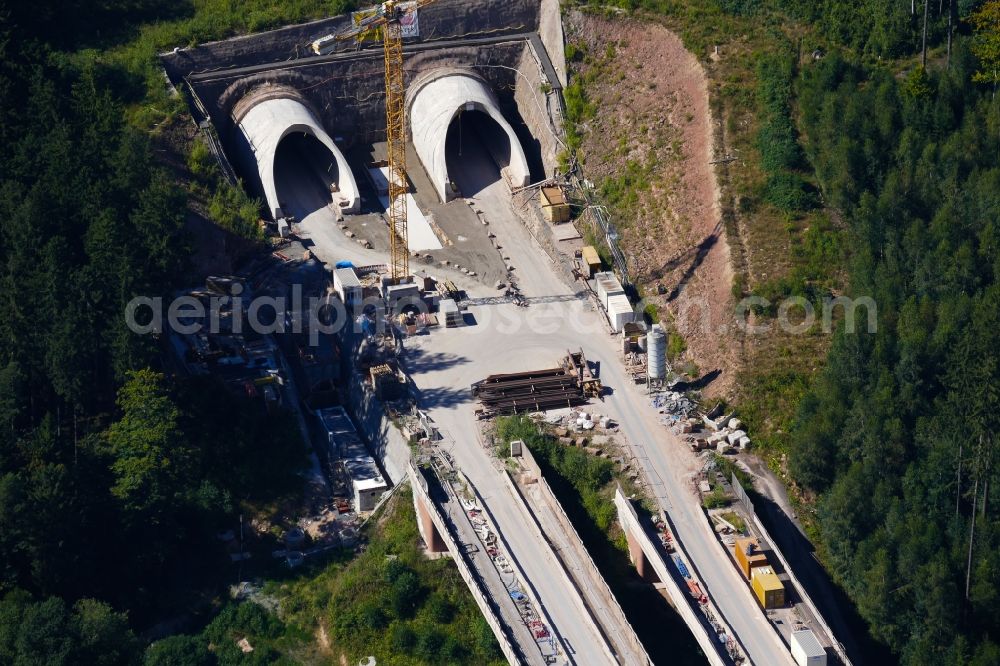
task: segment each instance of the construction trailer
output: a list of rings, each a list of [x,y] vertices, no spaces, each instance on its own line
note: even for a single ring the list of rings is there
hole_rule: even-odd
[[[544,216],[547,221],[554,223],[560,223],[569,221],[570,217],[570,207],[561,188],[557,187],[542,187],[539,192],[539,202]]]
[[[342,457],[346,454],[346,450],[356,442],[360,444],[360,439],[354,426],[343,407],[335,406],[316,410],[316,415],[326,436],[329,456]]]
[[[768,562],[767,557],[761,549],[758,539],[748,537],[746,538],[737,538],[734,543],[733,548],[734,556],[742,573],[747,580],[751,580],[753,568],[767,566]]]
[[[607,309],[608,305],[608,299],[613,296],[620,295],[624,295],[624,290],[622,284],[613,272],[602,272],[594,274],[595,285],[595,289],[600,303],[603,308]]]
[[[350,481],[355,510],[360,512],[372,510],[381,495],[388,487],[375,462],[344,409],[340,407],[329,407],[317,411],[317,416],[325,431],[328,439],[328,456],[336,466],[341,467]]]
[[[827,666],[827,654],[825,648],[821,645],[814,632],[809,629],[800,629],[791,632],[791,653],[793,658],[798,666]]]
[[[751,586],[758,601],[764,610],[778,608],[785,606],[785,589],[782,582],[770,566],[752,568]]]
[[[609,322],[613,331],[617,333],[623,330],[625,324],[635,321],[636,314],[630,301],[626,295],[623,293],[610,296],[608,298],[606,309]]]
[[[581,261],[585,274],[588,279],[593,278],[595,274],[601,272],[602,265],[602,261],[596,249],[592,246],[588,245],[583,247],[581,251]]]
[[[420,311],[422,304],[422,300],[420,292],[419,285],[413,282],[404,282],[396,284],[390,284],[383,280],[382,290],[388,313],[398,314],[404,311]]]
[[[362,286],[354,269],[352,268],[336,268],[333,272],[333,282],[334,290],[347,308],[351,309],[360,305],[363,298]]]
[[[351,480],[355,511],[360,512],[372,511],[383,493],[387,490],[388,486],[371,457],[366,455],[346,459],[342,462]]]

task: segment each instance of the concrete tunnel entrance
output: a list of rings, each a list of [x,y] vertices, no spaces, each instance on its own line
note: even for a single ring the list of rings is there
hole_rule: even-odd
[[[330,203],[332,193],[340,189],[340,173],[336,158],[323,143],[310,133],[297,133],[286,135],[279,143],[275,153],[274,168],[275,191],[283,214],[293,216],[300,220],[310,213],[323,207]]]
[[[458,195],[471,196],[500,179],[512,187],[528,185],[530,172],[524,151],[513,129],[501,112],[496,98],[486,81],[470,71],[445,68],[430,73],[412,84],[407,94],[407,111],[414,147],[441,200],[446,202]]]
[[[246,161],[256,172],[270,212],[275,219],[289,215],[300,216],[333,202],[344,212],[354,212],[359,208],[360,199],[356,182],[343,154],[326,132],[317,116],[297,91],[281,85],[265,85],[250,91],[233,109],[233,119],[245,149]],[[285,210],[288,205],[301,210]]]
[[[501,126],[485,112],[477,110],[459,112],[449,126],[446,138],[445,151],[447,172],[461,196],[474,196],[490,185],[500,180],[505,169],[509,169],[511,158],[511,141]]]

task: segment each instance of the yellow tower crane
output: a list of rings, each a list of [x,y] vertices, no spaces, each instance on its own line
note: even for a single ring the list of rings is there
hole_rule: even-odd
[[[399,284],[409,277],[409,261],[406,194],[408,189],[406,166],[405,92],[403,63],[403,25],[412,23],[416,11],[437,0],[411,0],[406,2],[387,0],[357,19],[351,28],[334,36],[336,41],[349,40],[366,41],[381,37],[384,49],[384,64],[386,121],[389,203],[387,213],[390,232],[390,267],[392,284]]]

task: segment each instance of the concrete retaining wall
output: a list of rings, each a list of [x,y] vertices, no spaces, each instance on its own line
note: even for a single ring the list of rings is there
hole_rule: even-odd
[[[551,178],[558,163],[558,155],[563,149],[560,139],[563,120],[559,102],[559,91],[544,92],[541,67],[537,56],[529,44],[520,54],[516,66],[521,75],[517,77],[514,92],[514,99],[517,109],[532,137],[537,143],[546,176]]]
[[[410,447],[400,431],[391,421],[386,414],[383,405],[375,398],[374,393],[361,374],[353,371],[347,381],[347,387],[345,391],[345,406],[356,420],[359,429],[367,438],[373,456],[379,461],[388,477],[393,483],[397,483],[406,475],[411,455]]]
[[[305,59],[313,55],[307,45],[317,38],[346,29],[350,23],[350,16],[342,15],[311,22],[194,46],[178,44],[179,50],[163,53],[160,57],[168,74],[175,82],[192,73],[228,67],[241,67],[292,60]],[[419,12],[419,20],[421,33],[420,41],[437,41],[456,38],[506,34],[536,31],[539,26],[539,0],[440,0]],[[354,48],[353,42],[345,42],[344,51]]]
[[[549,55],[562,87],[568,85],[568,74],[565,56],[565,50],[564,33],[561,18],[560,0],[541,0],[538,33]]]

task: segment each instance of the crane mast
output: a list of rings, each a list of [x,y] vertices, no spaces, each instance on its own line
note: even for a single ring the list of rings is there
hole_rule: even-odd
[[[381,33],[384,51],[384,64],[389,205],[386,212],[390,234],[390,271],[392,284],[400,284],[409,278],[409,260],[407,218],[407,201],[408,181],[406,169],[405,86],[403,64],[403,30],[401,21],[406,15],[430,4],[436,0],[385,0],[349,30],[317,39],[310,46],[315,53],[322,55],[333,52],[333,43],[354,38],[363,41],[377,31]]]
[[[390,273],[393,284],[399,284],[409,276],[409,259],[407,223],[407,198],[408,182],[406,168],[405,93],[403,64],[402,29],[398,20],[389,20],[382,26],[385,67],[385,93],[389,203],[387,214],[390,233]],[[386,2],[386,12],[389,17],[395,8],[395,2]]]

